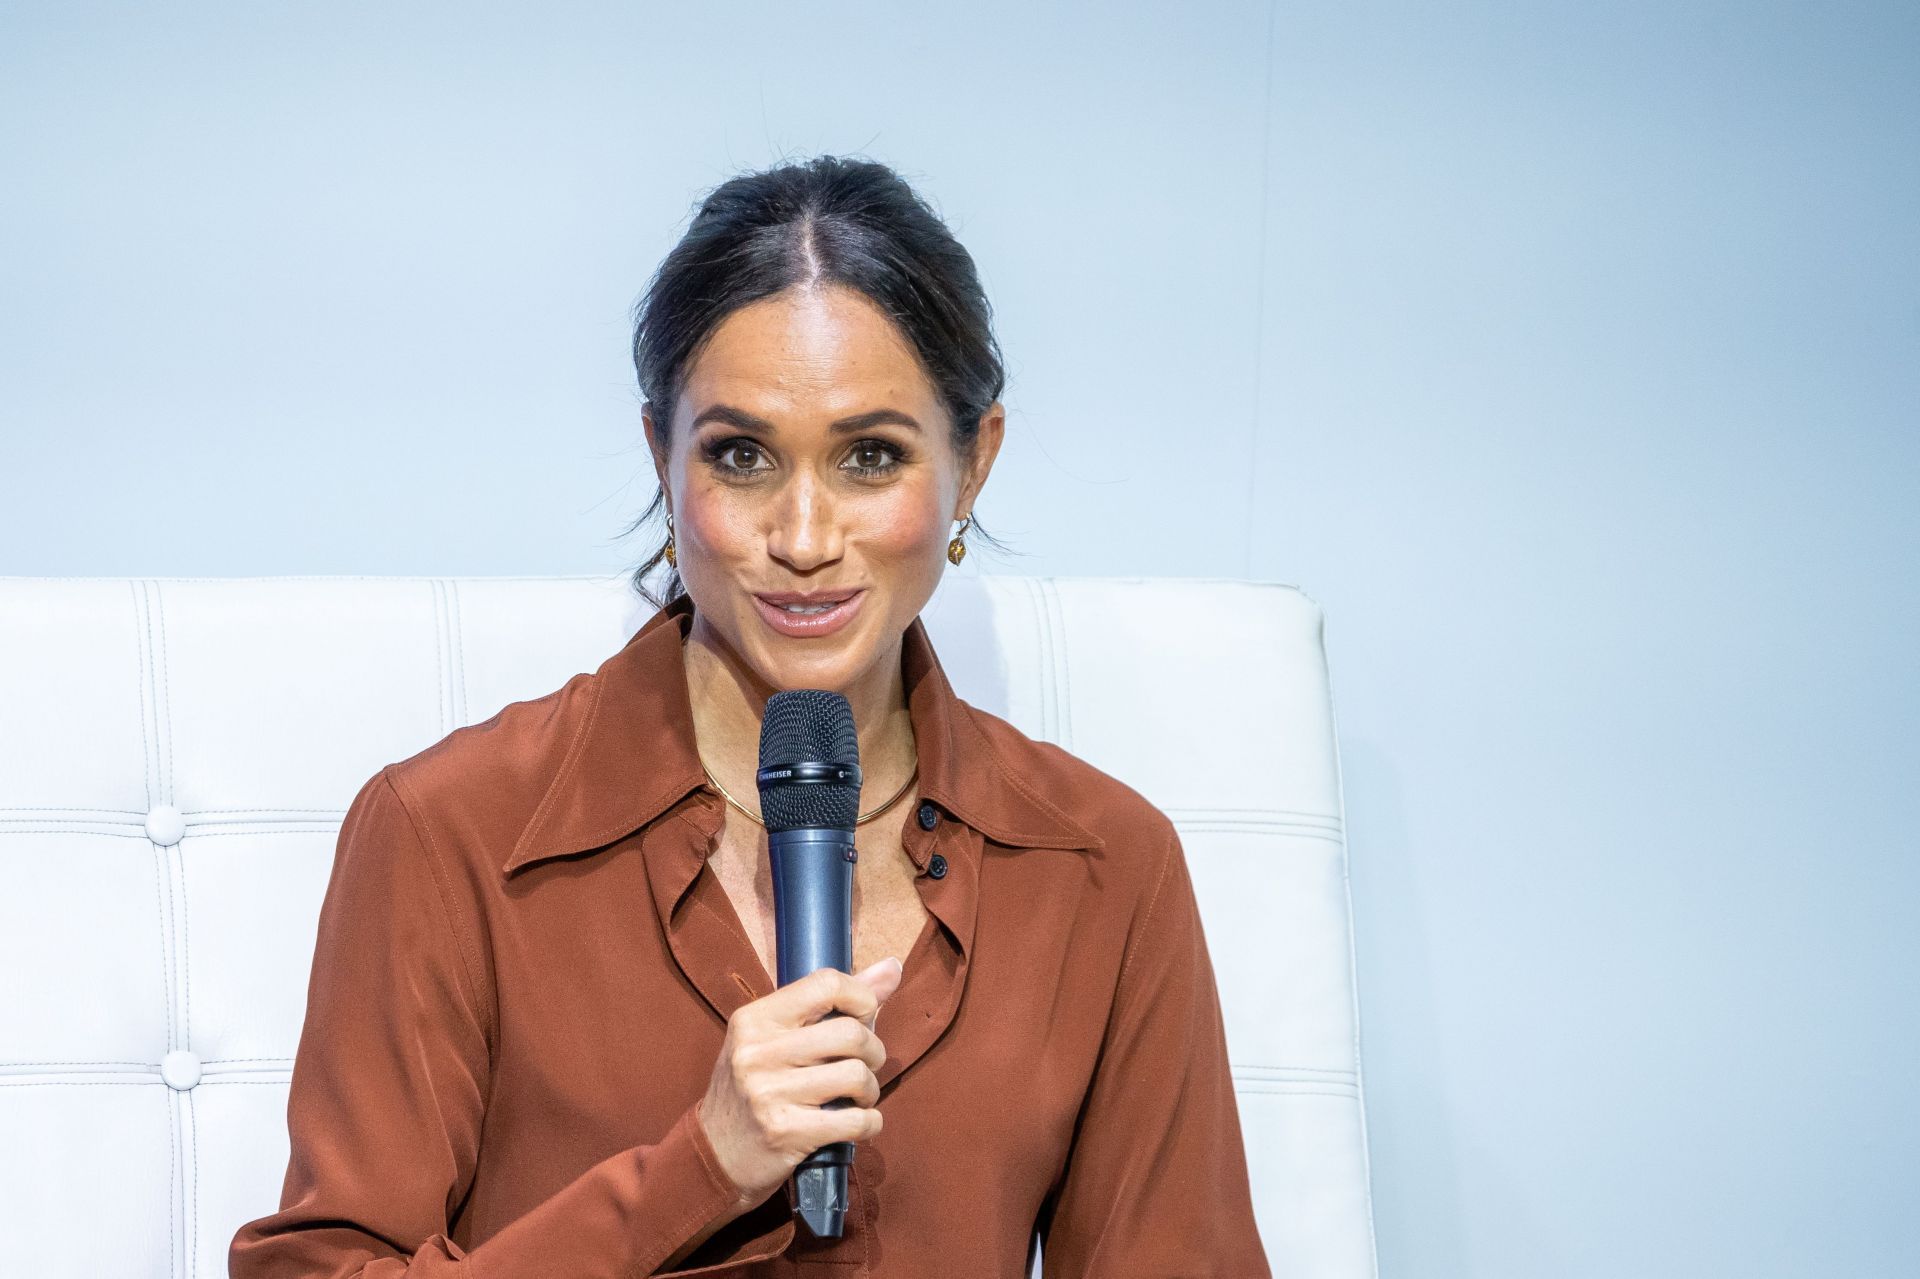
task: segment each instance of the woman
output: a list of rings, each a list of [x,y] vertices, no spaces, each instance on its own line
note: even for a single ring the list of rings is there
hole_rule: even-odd
[[[634,349],[669,537],[635,582],[666,560],[672,572],[655,615],[599,669],[385,768],[358,793],[344,821],[323,911],[288,1111],[291,1154],[279,1212],[241,1227],[229,1250],[235,1279],[808,1274],[1026,1276],[1039,1237],[1048,1276],[1264,1276],[1214,979],[1180,842],[1166,817],[1120,781],[954,696],[918,617],[947,562],[958,563],[1003,432],[1003,370],[972,261],[932,211],[886,166],[826,158],[730,180],[710,194],[640,305]],[[855,713],[863,775],[854,897],[854,975],[824,969],[776,990],[771,878],[754,783],[762,709],[773,692],[800,687],[840,690]],[[788,1174],[813,1149],[855,1142],[844,1235],[820,1240],[794,1218]]]

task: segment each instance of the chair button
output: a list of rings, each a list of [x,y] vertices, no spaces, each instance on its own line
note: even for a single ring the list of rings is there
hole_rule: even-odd
[[[201,1061],[192,1051],[176,1050],[166,1054],[161,1063],[161,1072],[164,1082],[171,1088],[177,1091],[190,1090],[200,1082],[202,1075]]]
[[[145,818],[145,832],[152,842],[163,847],[177,844],[183,836],[185,825],[183,814],[173,805],[160,805],[150,811]]]
[[[917,819],[922,829],[933,830],[939,821],[939,813],[935,806],[929,801],[923,801],[918,808]]]
[[[928,872],[933,879],[942,879],[946,875],[948,867],[947,859],[942,854],[934,854],[930,860]]]

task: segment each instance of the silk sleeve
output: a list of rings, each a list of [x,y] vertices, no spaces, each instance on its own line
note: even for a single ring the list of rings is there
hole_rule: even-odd
[[[1117,1275],[1180,1276],[1184,1279],[1257,1279],[1271,1274],[1254,1218],[1243,1141],[1215,979],[1183,847],[1169,822],[1158,873],[1133,917],[1106,1032],[1065,1169],[1038,1220],[1046,1279],[1089,1279]]]

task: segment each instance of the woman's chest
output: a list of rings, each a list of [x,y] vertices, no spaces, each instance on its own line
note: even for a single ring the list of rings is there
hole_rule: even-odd
[[[933,918],[915,884],[917,871],[895,832],[877,829],[857,830],[852,922],[853,972],[892,955],[905,962]],[[731,814],[707,865],[722,886],[740,924],[767,973],[770,986],[776,985],[777,947],[773,886],[763,828]]]
[[[897,845],[889,868],[877,844],[858,841],[870,879],[857,878],[856,960],[911,954],[906,982],[882,1011],[878,1031],[896,1065],[886,1092],[887,1125],[859,1163],[863,1208],[882,1235],[948,1238],[980,1230],[982,1203],[939,1194],[958,1159],[996,1168],[991,1214],[1020,1235],[1064,1161],[1106,1028],[1125,921],[1101,918],[1080,858],[1064,852],[986,853],[981,872],[915,880],[913,863]],[[608,857],[585,868],[554,862],[491,922],[500,1026],[486,1139],[489,1166],[522,1178],[507,1199],[487,1202],[481,1220],[495,1226],[528,1210],[585,1168],[628,1145],[655,1141],[705,1089],[727,1033],[726,1012],[745,996],[743,934],[771,975],[774,955],[770,882],[737,873],[745,853],[688,838],[669,825],[644,856]],[[927,935],[928,909],[890,914],[879,906],[887,889],[927,895],[946,923]],[[966,1273],[1003,1273],[984,1263]]]

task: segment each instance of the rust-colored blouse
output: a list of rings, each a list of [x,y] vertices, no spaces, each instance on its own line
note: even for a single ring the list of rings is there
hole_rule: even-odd
[[[344,820],[325,897],[288,1109],[291,1154],[278,1212],[242,1226],[229,1248],[234,1279],[576,1279],[680,1275],[1026,1278],[1038,1233],[1049,1278],[1269,1277],[1254,1217],[1215,981],[1181,844],[1170,821],[1131,787],[955,696],[917,618],[904,635],[902,663],[919,763],[921,802],[905,810],[901,836],[932,918],[904,960],[903,984],[878,1013],[884,1131],[855,1147],[844,1237],[819,1241],[793,1216],[790,1185],[723,1226],[670,1271],[661,1267],[736,1199],[692,1108],[705,1092],[732,1010],[774,989],[722,885],[706,864],[723,822],[724,802],[703,777],[680,652],[694,613],[685,596],[654,616],[598,669],[384,768],[361,788]]]

